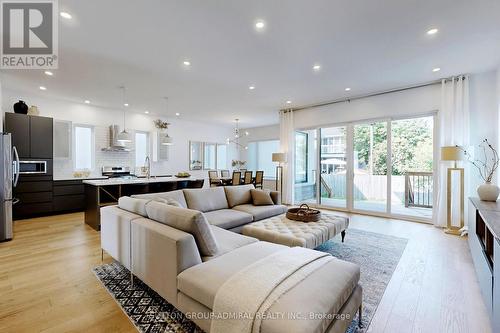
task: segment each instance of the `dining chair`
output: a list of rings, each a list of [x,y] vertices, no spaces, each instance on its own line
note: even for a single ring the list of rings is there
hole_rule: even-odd
[[[215,170],[211,170],[207,172],[209,173],[208,174],[210,183],[210,187],[220,186],[222,183],[221,179],[218,178],[217,171]]]
[[[252,184],[252,176],[253,172],[251,171],[245,171],[244,176],[244,184]]]
[[[219,171],[221,172],[221,177],[226,178],[226,177],[230,177],[230,173],[229,170],[223,170]]]
[[[241,171],[233,171],[232,178],[232,185],[240,185],[241,183]]]
[[[263,187],[263,179],[264,171],[256,171],[256,175],[254,184],[255,188],[259,188],[262,189]]]

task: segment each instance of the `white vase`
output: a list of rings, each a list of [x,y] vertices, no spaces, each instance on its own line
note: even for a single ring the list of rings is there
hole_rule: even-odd
[[[496,201],[500,193],[500,188],[490,182],[486,182],[478,187],[477,190],[479,197],[482,201]]]

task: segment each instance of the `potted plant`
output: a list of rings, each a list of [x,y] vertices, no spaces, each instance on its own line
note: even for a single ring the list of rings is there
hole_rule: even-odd
[[[476,167],[484,183],[477,188],[477,192],[481,200],[486,201],[496,201],[500,193],[500,188],[496,185],[492,183],[492,180],[495,172],[499,165],[500,159],[496,149],[485,138],[479,146],[479,147],[482,152],[482,158],[478,159],[474,159],[468,151],[464,150],[464,154],[472,165]]]
[[[235,169],[240,170],[246,163],[246,161],[236,160],[232,160],[232,165],[233,169]]]

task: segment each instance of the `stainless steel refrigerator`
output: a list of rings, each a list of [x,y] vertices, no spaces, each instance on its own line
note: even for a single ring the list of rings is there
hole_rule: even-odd
[[[0,242],[11,240],[13,236],[12,217],[12,205],[16,203],[17,199],[13,198],[13,187],[15,187],[19,178],[19,172],[18,167],[19,163],[19,159],[16,148],[12,146],[11,135],[10,133],[0,133],[0,155],[2,160],[0,166]]]

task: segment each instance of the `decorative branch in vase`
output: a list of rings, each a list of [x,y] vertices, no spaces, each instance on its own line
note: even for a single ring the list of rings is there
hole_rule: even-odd
[[[246,163],[246,161],[236,160],[232,160],[232,164],[231,162],[232,167],[238,169],[236,170],[240,170]]]
[[[500,160],[497,150],[491,145],[487,139],[484,139],[479,146],[482,153],[482,158],[475,159],[466,149],[462,149],[469,162],[477,169],[481,178],[485,183],[481,185],[477,188],[477,192],[481,200],[486,201],[496,201],[500,193],[500,188],[492,182],[495,172],[499,166]]]

